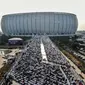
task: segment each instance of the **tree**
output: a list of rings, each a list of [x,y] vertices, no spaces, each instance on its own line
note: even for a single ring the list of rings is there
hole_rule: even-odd
[[[3,34],[0,38],[0,42],[1,40],[0,44],[4,45],[5,44],[8,42],[8,36],[7,36]]]

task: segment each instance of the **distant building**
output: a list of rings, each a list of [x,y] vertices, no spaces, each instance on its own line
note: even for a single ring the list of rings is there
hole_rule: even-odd
[[[8,40],[8,44],[11,45],[22,45],[23,43],[23,39],[19,38],[11,38]]]
[[[14,14],[4,15],[2,18],[1,24],[2,30],[5,35],[18,36],[22,36],[20,35],[24,36],[27,35],[25,36],[34,35],[45,35],[45,34],[49,36],[67,35],[71,35],[75,34],[76,31],[78,26],[78,22],[77,18],[75,14],[60,12],[37,12],[35,13],[24,13]]]

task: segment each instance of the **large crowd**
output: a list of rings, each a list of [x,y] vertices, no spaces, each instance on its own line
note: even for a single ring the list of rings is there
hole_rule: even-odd
[[[49,38],[43,37],[42,40],[44,44],[45,49],[47,57],[49,62],[53,62],[53,63],[65,65],[69,65],[69,64],[66,59],[64,56],[63,58],[63,56],[58,48],[55,46],[54,45]]]
[[[77,85],[76,79],[73,73],[70,68],[71,68],[70,64],[67,61],[62,55],[57,47],[54,46],[52,42],[51,42],[49,38],[45,37],[35,37],[31,39],[30,39],[22,52],[20,57],[19,58],[15,63],[8,75],[9,76],[11,76],[11,80],[12,79],[22,85]],[[41,47],[40,49],[41,39],[44,45],[48,61],[48,63],[42,62]],[[54,64],[50,64],[50,62],[52,63]]]

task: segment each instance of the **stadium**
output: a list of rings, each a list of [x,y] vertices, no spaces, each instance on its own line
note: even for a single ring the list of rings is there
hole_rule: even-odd
[[[24,36],[39,35],[45,35],[52,36],[71,35],[75,34],[76,31],[78,26],[78,21],[76,15],[71,13],[57,12],[35,12],[31,13],[24,13],[12,14],[4,15],[2,18],[1,22],[1,26],[2,30],[5,35],[16,36]]]
[[[11,58],[9,54],[8,57],[8,62],[9,63],[5,64],[9,66],[7,71],[5,70],[1,78],[2,78],[0,85],[78,85],[85,85],[83,81],[85,80],[83,80],[82,71],[80,74],[78,70],[79,70],[74,62],[72,62],[69,56],[64,53],[65,52],[67,52],[70,56],[70,52],[66,51],[68,49],[62,42],[57,39],[60,35],[60,37],[62,36],[65,41],[66,37],[70,37],[67,39],[71,39],[71,36],[69,35],[75,35],[76,29],[77,31],[78,23],[77,17],[75,14],[60,12],[38,12],[36,13],[26,13],[12,14],[4,15],[2,18],[1,24],[3,33],[9,37],[12,37],[8,39],[8,45],[10,46],[19,45],[23,45],[23,48],[21,48],[17,47],[18,52],[13,52],[16,54]],[[27,36],[27,40],[22,39],[24,38],[18,38],[21,37]],[[57,38],[53,38],[53,37],[57,37],[55,36],[59,36]],[[31,36],[31,38],[28,38],[28,36]],[[57,41],[58,42],[53,41],[53,39]],[[13,37],[15,36],[20,36],[18,37]],[[63,47],[61,46],[62,44],[63,46]],[[80,64],[79,61],[78,64]],[[49,36],[54,36],[52,37]],[[65,39],[64,37],[65,35]],[[25,44],[24,42],[25,40]],[[64,46],[65,48],[63,48]],[[63,49],[67,49],[65,50]]]

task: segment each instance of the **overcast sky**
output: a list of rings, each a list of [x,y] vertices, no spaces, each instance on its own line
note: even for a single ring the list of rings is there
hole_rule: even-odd
[[[51,11],[49,12],[68,12],[76,14],[78,18],[79,25],[78,30],[85,30],[85,0],[0,0],[0,19],[1,21],[1,17],[5,14],[16,13],[31,12],[39,12],[44,11],[42,12],[46,11],[45,12]]]

